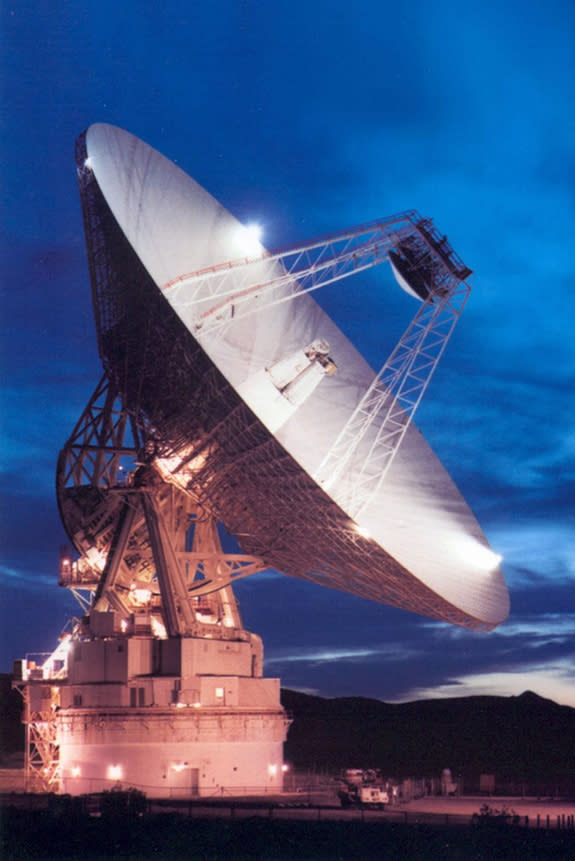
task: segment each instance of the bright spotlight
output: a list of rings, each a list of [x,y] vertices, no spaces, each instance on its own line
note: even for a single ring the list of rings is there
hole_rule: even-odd
[[[261,256],[264,250],[261,241],[263,232],[261,226],[257,224],[251,224],[249,225],[243,225],[238,228],[235,239],[238,251],[242,256],[251,257]]]
[[[371,536],[370,531],[365,527],[358,524],[355,524],[354,529],[359,535],[365,538],[370,538]]]
[[[141,606],[149,603],[152,597],[152,592],[148,589],[137,587],[132,588],[130,593],[133,599],[136,604]]]
[[[463,542],[459,542],[460,544],[459,551],[466,561],[475,567],[488,571],[492,571],[496,569],[502,561],[503,557],[492,550],[487,546],[473,539],[466,538]]]
[[[489,548],[479,544],[473,548],[472,555],[473,561],[477,564],[489,570],[496,568],[502,560],[502,556],[494,552]]]
[[[122,778],[123,770],[121,765],[116,764],[108,765],[107,772],[107,778],[111,780],[119,780]]]
[[[72,641],[69,635],[62,639],[59,647],[62,653],[66,655],[69,654],[72,648]]]

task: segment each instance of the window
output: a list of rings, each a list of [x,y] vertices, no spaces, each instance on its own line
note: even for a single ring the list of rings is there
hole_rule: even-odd
[[[130,690],[130,707],[145,706],[145,687],[131,687]]]

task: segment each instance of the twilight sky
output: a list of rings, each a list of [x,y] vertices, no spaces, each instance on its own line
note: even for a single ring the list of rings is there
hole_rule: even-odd
[[[417,423],[466,497],[496,551],[502,554],[512,602],[510,619],[490,635],[472,633],[270,573],[237,584],[244,624],[264,637],[267,674],[280,676],[284,685],[327,695],[364,695],[392,701],[479,693],[518,694],[527,689],[575,707],[575,351],[572,338],[575,213],[575,10],[571,0],[388,3],[383,0],[172,0],[161,13],[156,2],[7,0],[2,9],[0,182],[2,196],[1,401],[2,460],[0,672],[25,653],[52,650],[69,615],[80,611],[71,595],[56,586],[58,546],[67,541],[59,524],[54,488],[55,460],[100,376],[73,156],[74,139],[98,120],[122,126],[173,159],[242,220],[261,222],[267,247],[280,246],[413,207],[433,219],[475,274],[471,299],[417,415]],[[415,310],[380,266],[356,286],[353,306],[343,288],[325,288],[317,297],[375,368],[380,366]]]

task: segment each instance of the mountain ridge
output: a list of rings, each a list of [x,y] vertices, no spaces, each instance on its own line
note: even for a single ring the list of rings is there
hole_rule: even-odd
[[[398,776],[437,775],[445,768],[475,777],[484,773],[495,773],[508,780],[575,779],[575,709],[544,698],[531,691],[509,697],[483,695],[393,703],[362,697],[338,697],[329,699],[301,692],[282,689],[282,703],[293,719],[286,744],[286,759],[299,768],[337,770],[348,767],[377,768]]]

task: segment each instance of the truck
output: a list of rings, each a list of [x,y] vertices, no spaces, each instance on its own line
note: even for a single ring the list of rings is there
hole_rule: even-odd
[[[346,769],[339,779],[340,783],[338,795],[342,808],[354,807],[358,808],[383,810],[390,801],[391,789],[388,783],[382,779],[381,774],[376,769]]]

